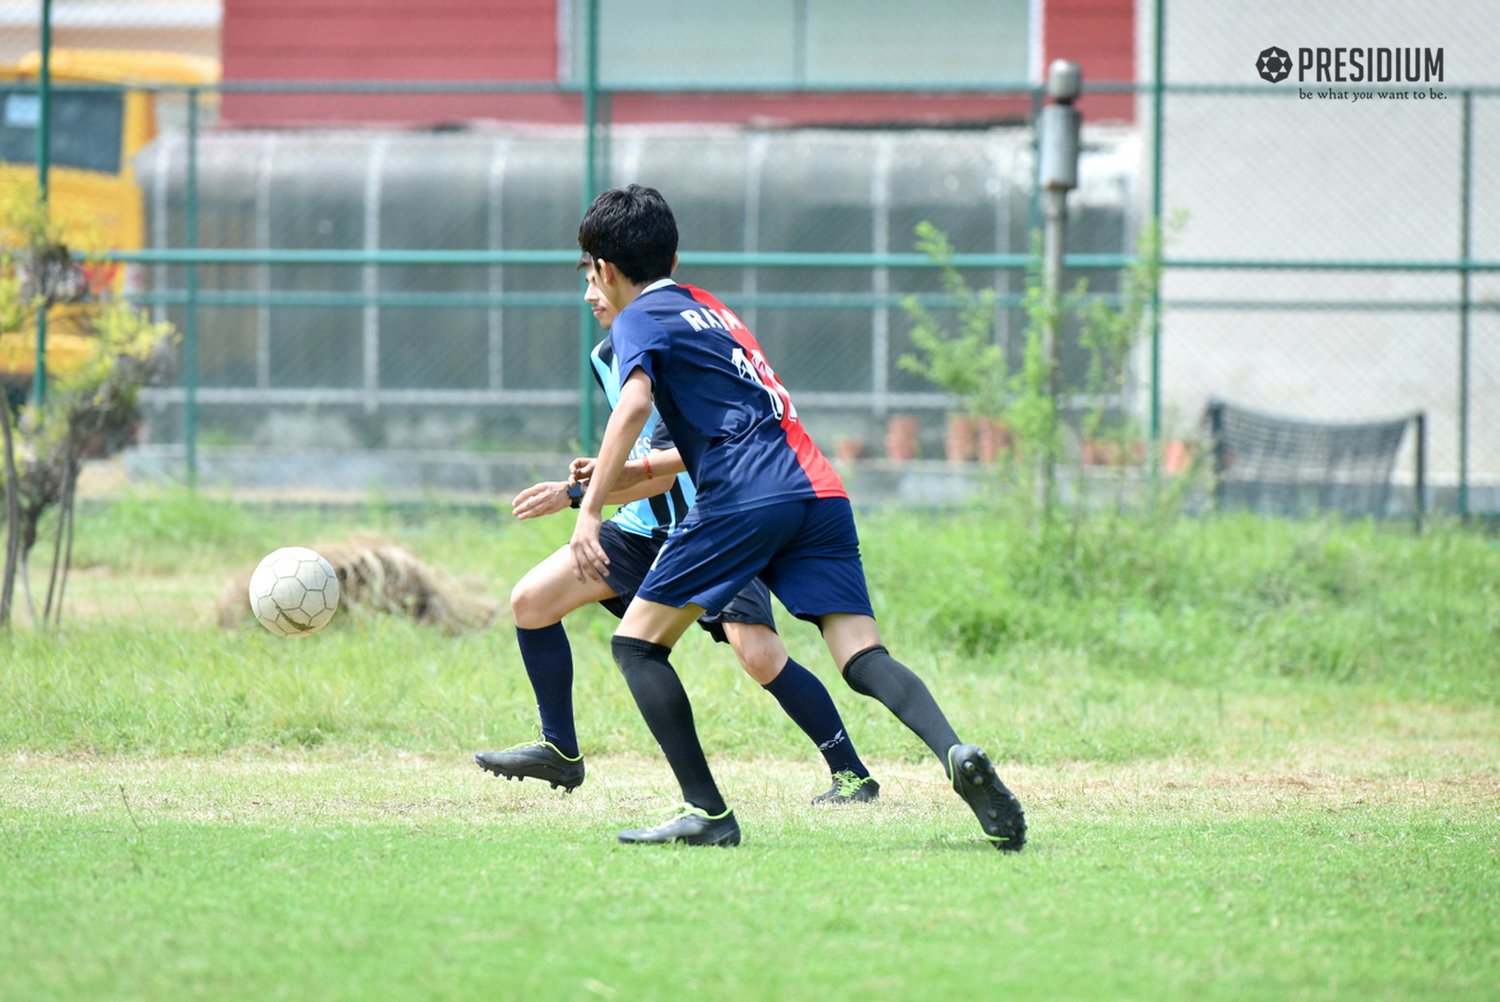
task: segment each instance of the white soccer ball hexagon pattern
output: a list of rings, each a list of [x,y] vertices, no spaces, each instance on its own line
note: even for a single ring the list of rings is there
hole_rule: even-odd
[[[305,635],[318,631],[330,621],[338,606],[340,595],[339,579],[330,562],[314,550],[299,545],[276,549],[261,561],[251,576],[248,593],[251,610],[257,620],[270,631],[281,636]]]

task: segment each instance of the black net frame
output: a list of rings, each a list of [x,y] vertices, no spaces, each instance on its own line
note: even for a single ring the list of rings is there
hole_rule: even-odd
[[[1305,420],[1266,414],[1216,399],[1209,404],[1204,418],[1212,445],[1215,505],[1220,511],[1241,510],[1267,515],[1294,517],[1329,513],[1343,515],[1384,517],[1394,514],[1392,476],[1408,427],[1415,427],[1412,513],[1420,527],[1425,493],[1425,414],[1418,413],[1368,422],[1330,422]]]

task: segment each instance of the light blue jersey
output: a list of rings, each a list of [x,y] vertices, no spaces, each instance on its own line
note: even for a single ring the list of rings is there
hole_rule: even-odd
[[[672,488],[666,492],[622,505],[610,519],[619,528],[632,534],[663,540],[687,513],[695,498],[694,486],[685,472],[678,475]],[[595,376],[606,396],[611,410],[617,406],[620,394],[620,379],[610,340],[606,338],[593,348],[590,357]],[[640,435],[629,453],[629,459],[639,458],[653,449],[673,449],[672,439],[654,409],[648,417]]]

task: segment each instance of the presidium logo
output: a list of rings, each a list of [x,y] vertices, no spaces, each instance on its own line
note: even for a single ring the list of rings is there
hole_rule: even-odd
[[[1360,102],[1376,98],[1421,100],[1446,98],[1446,94],[1438,88],[1398,86],[1419,83],[1443,82],[1444,78],[1444,50],[1440,47],[1299,47],[1294,56],[1283,48],[1272,46],[1260,51],[1255,63],[1256,71],[1264,81],[1275,84],[1287,79],[1295,69],[1298,82],[1324,85],[1313,89],[1298,88],[1301,99],[1337,99]],[[1355,89],[1339,88],[1339,84],[1359,84]]]
[[[1256,69],[1263,80],[1274,83],[1284,80],[1289,74],[1292,64],[1291,58],[1285,50],[1273,46],[1262,50],[1256,62]]]

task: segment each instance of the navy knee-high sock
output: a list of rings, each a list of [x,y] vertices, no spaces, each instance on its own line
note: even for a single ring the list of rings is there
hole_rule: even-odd
[[[543,737],[569,758],[579,755],[572,701],[573,665],[570,646],[563,624],[558,623],[539,629],[516,628],[517,641],[525,669],[536,697]]]
[[[696,733],[690,702],[677,674],[669,662],[670,648],[638,639],[617,636],[612,639],[611,649],[646,724],[661,748],[682,790],[684,801],[716,816],[727,809],[713,778]]]
[[[861,778],[869,775],[844,727],[841,717],[827,689],[815,675],[803,666],[789,658],[778,676],[762,688],[775,697],[786,713],[808,736],[823,755],[831,772],[851,771]]]
[[[845,665],[843,673],[848,684],[857,692],[874,698],[881,702],[904,724],[923,740],[944,765],[946,772],[948,750],[959,741],[955,731],[921,679],[908,668],[890,656],[885,647],[877,645],[858,652]]]

